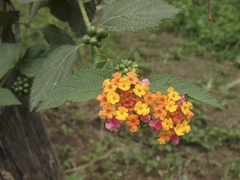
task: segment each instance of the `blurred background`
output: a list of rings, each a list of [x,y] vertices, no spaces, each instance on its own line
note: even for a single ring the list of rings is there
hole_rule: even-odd
[[[162,24],[158,27],[135,33],[126,32],[122,33],[110,33],[109,37],[105,40],[100,51],[109,57],[120,59],[131,59],[139,63],[142,78],[151,74],[162,73],[173,74],[200,86],[209,92],[226,107],[226,112],[197,102],[193,102],[195,115],[190,124],[192,129],[190,133],[181,138],[178,145],[169,144],[162,146],[157,143],[157,134],[146,130],[133,134],[126,128],[122,127],[119,131],[110,132],[104,128],[104,122],[98,118],[99,107],[95,100],[85,103],[67,103],[57,108],[41,112],[44,121],[53,146],[68,180],[119,180],[153,180],[157,179],[170,180],[190,180],[211,179],[233,180],[240,179],[240,157],[239,153],[240,147],[240,64],[240,2],[235,0],[212,1],[212,20],[209,22],[206,1],[192,0],[179,1],[165,0],[182,11],[171,19],[164,20]],[[42,8],[32,22],[30,28],[21,24],[23,44],[31,45],[40,44],[47,47],[47,43],[43,37],[40,30],[50,24],[59,25],[74,37],[67,24],[51,16],[48,9]],[[21,16],[20,22],[25,23],[29,14],[30,6],[17,4],[16,8],[20,10]],[[81,59],[86,61],[91,58],[90,51],[87,47],[81,49]],[[101,15],[101,9],[94,20],[95,24]],[[75,38],[80,43],[80,39]]]

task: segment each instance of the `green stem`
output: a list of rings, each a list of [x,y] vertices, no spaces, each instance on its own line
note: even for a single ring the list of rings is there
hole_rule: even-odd
[[[91,26],[91,24],[87,15],[83,2],[83,0],[78,0],[81,12],[83,16],[83,19],[87,27]]]
[[[94,62],[94,56],[98,54],[99,54],[99,49],[93,46],[91,46],[92,62],[93,64]]]
[[[94,48],[95,54],[99,54],[99,49],[95,47]]]

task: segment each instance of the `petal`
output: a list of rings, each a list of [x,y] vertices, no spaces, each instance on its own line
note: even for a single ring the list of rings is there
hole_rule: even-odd
[[[111,123],[106,123],[105,125],[106,129],[111,130],[109,131],[113,131],[114,127],[115,126]]]
[[[173,144],[178,144],[179,142],[179,138],[175,133],[170,137],[172,138],[170,138]]]

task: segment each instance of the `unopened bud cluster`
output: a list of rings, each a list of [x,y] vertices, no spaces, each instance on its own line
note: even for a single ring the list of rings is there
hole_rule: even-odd
[[[137,72],[138,70],[138,64],[135,62],[131,60],[122,60],[122,62],[115,67],[115,71],[120,72],[123,74],[127,74],[129,72]]]
[[[25,76],[21,75],[22,76],[18,76],[16,80],[14,82],[11,87],[12,91],[17,95],[29,95],[31,87],[31,80],[29,79]]]

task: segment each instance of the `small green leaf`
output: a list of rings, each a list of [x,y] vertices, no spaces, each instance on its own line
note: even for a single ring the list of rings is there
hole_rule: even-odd
[[[120,0],[122,1],[114,0],[116,1],[111,0],[110,3],[105,5],[103,11],[103,15],[100,21],[100,25],[104,26],[110,31],[126,31],[124,30],[133,31],[137,31],[148,28],[157,26],[161,23],[163,19],[171,18],[180,11],[175,7],[166,3],[161,0]]]
[[[12,68],[14,67],[17,60],[20,55],[22,46],[21,44],[1,44],[0,47],[0,79]]]
[[[56,86],[49,95],[45,98],[40,107],[39,110],[52,108],[60,105],[67,101],[76,102],[83,102],[94,98],[101,94],[102,90],[102,83],[104,79],[109,78],[110,74],[105,71],[94,69],[88,68],[90,69],[83,69],[71,75],[70,75]]]
[[[215,98],[213,98],[211,94],[203,90],[203,89],[196,85],[186,81],[180,78],[173,75],[163,74],[159,75],[153,75],[149,77],[150,85],[150,90],[154,92],[159,91],[162,93],[163,93],[167,92],[167,88],[171,86],[178,92],[182,95],[187,95],[191,98],[201,102],[221,109],[224,110],[224,108],[221,104],[217,102]]]
[[[15,105],[20,105],[21,103],[14,95],[9,89],[4,88],[0,88],[0,106]]]
[[[23,4],[28,3],[30,3],[42,1],[47,1],[45,0],[17,0],[18,2]]]
[[[64,45],[57,48],[52,52],[49,55],[49,56],[44,59],[40,71],[36,75],[35,81],[34,82],[32,88],[30,99],[30,106],[31,110],[38,105],[38,103],[44,99],[48,94],[50,92],[57,86],[60,81],[64,79],[71,69],[73,64],[77,59],[79,57],[78,54],[78,50],[79,46],[65,45]]]
[[[114,60],[107,57],[103,55],[98,54],[100,55],[98,55],[94,56],[94,62],[93,67],[99,69],[105,70],[110,73],[112,74],[114,71],[114,64],[113,62]]]
[[[70,35],[60,28],[54,25],[50,25],[46,27],[41,30],[44,36],[44,37],[49,44],[56,44],[61,45],[68,44],[75,45],[75,43],[71,37]]]

